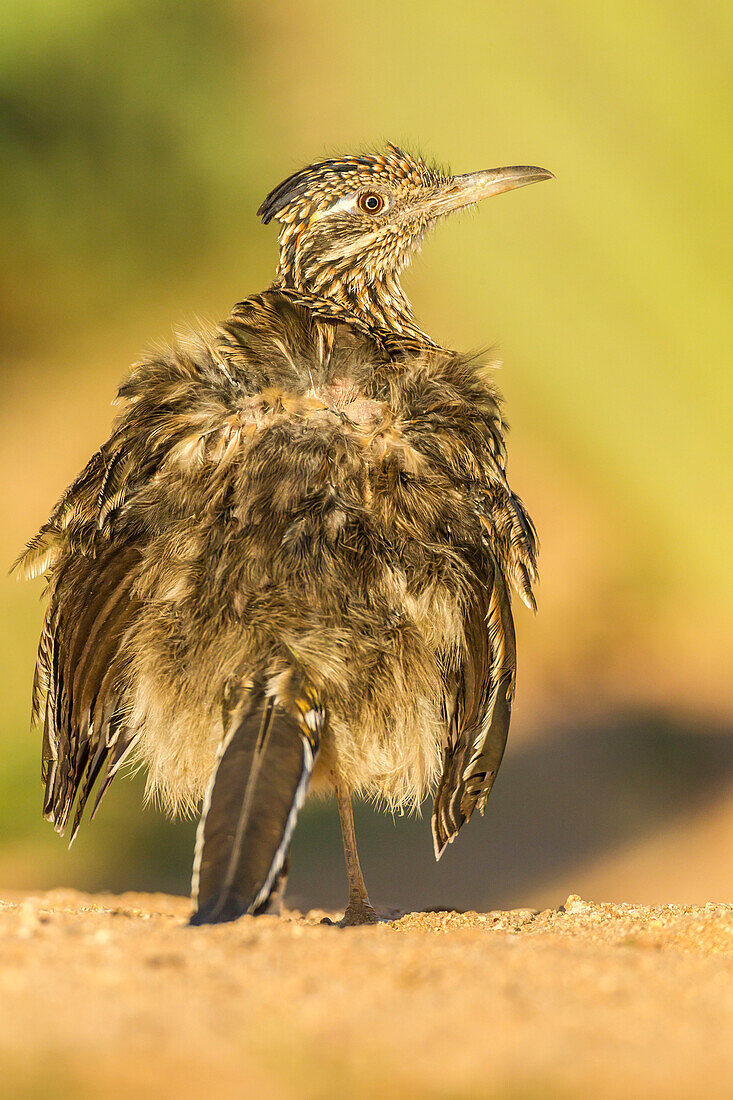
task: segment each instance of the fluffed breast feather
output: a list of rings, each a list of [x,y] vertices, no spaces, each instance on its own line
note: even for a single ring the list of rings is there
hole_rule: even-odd
[[[125,405],[108,440],[66,492],[18,563],[27,575],[47,574],[50,595],[35,672],[34,716],[44,724],[45,812],[63,832],[76,802],[72,836],[97,779],[99,799],[124,760],[138,759],[148,766],[150,785],[170,808],[191,809],[202,796],[221,739],[223,717],[257,684],[281,685],[293,669],[316,689],[330,716],[318,763],[325,776],[337,756],[344,782],[394,806],[416,803],[437,784],[433,829],[438,854],[487,795],[503,752],[514,685],[515,653],[508,583],[530,607],[536,570],[536,534],[522,504],[508,487],[501,407],[485,365],[435,348],[391,357],[367,336],[339,324],[321,322],[273,289],[241,304],[215,334],[190,338],[137,364],[118,394]]]

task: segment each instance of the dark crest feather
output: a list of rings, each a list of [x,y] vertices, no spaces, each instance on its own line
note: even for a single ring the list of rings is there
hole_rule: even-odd
[[[339,178],[360,169],[377,174],[385,172],[405,176],[410,173],[423,177],[427,183],[432,176],[438,176],[437,171],[428,169],[422,157],[413,157],[392,143],[388,141],[385,154],[366,153],[326,159],[312,163],[287,177],[270,192],[258,208],[257,214],[266,225],[289,205],[316,192],[320,185],[336,186]]]

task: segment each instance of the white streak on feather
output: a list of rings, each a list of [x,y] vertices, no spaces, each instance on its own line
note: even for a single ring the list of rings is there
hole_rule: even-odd
[[[286,823],[282,838],[274,857],[266,879],[249,910],[253,913],[269,897],[275,880],[283,865],[297,820],[298,814],[305,800],[309,780],[313,769],[314,753],[307,739],[301,735],[303,750],[303,766],[301,775]]]

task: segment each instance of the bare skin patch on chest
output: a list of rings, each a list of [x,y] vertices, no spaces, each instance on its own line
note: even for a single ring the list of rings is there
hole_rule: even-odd
[[[396,458],[401,468],[413,474],[424,468],[424,457],[414,450],[388,403],[367,397],[350,379],[336,379],[329,384],[316,386],[307,393],[294,393],[281,388],[269,387],[245,398],[237,411],[220,421],[216,428],[199,429],[184,437],[175,450],[175,458],[180,463],[199,462],[205,457],[218,463],[234,460],[241,448],[272,427],[289,421],[306,425],[316,430],[339,428],[360,444],[371,457],[368,461],[382,462]]]
[[[352,423],[362,426],[370,426],[385,418],[389,411],[388,407],[385,403],[366,397],[354,383],[348,379],[337,378],[327,385],[317,387],[314,392],[317,397],[330,409],[347,417]]]

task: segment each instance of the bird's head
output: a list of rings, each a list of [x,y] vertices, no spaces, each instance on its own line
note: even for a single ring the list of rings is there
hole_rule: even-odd
[[[536,167],[509,167],[453,176],[428,165],[389,143],[384,153],[354,155],[314,163],[287,178],[267,196],[257,212],[266,224],[275,219],[281,223],[278,284],[333,302],[377,327],[419,332],[412,319],[412,313],[399,284],[398,275],[419,247],[427,230],[440,218],[471,205],[486,197],[552,177],[552,173]]]

